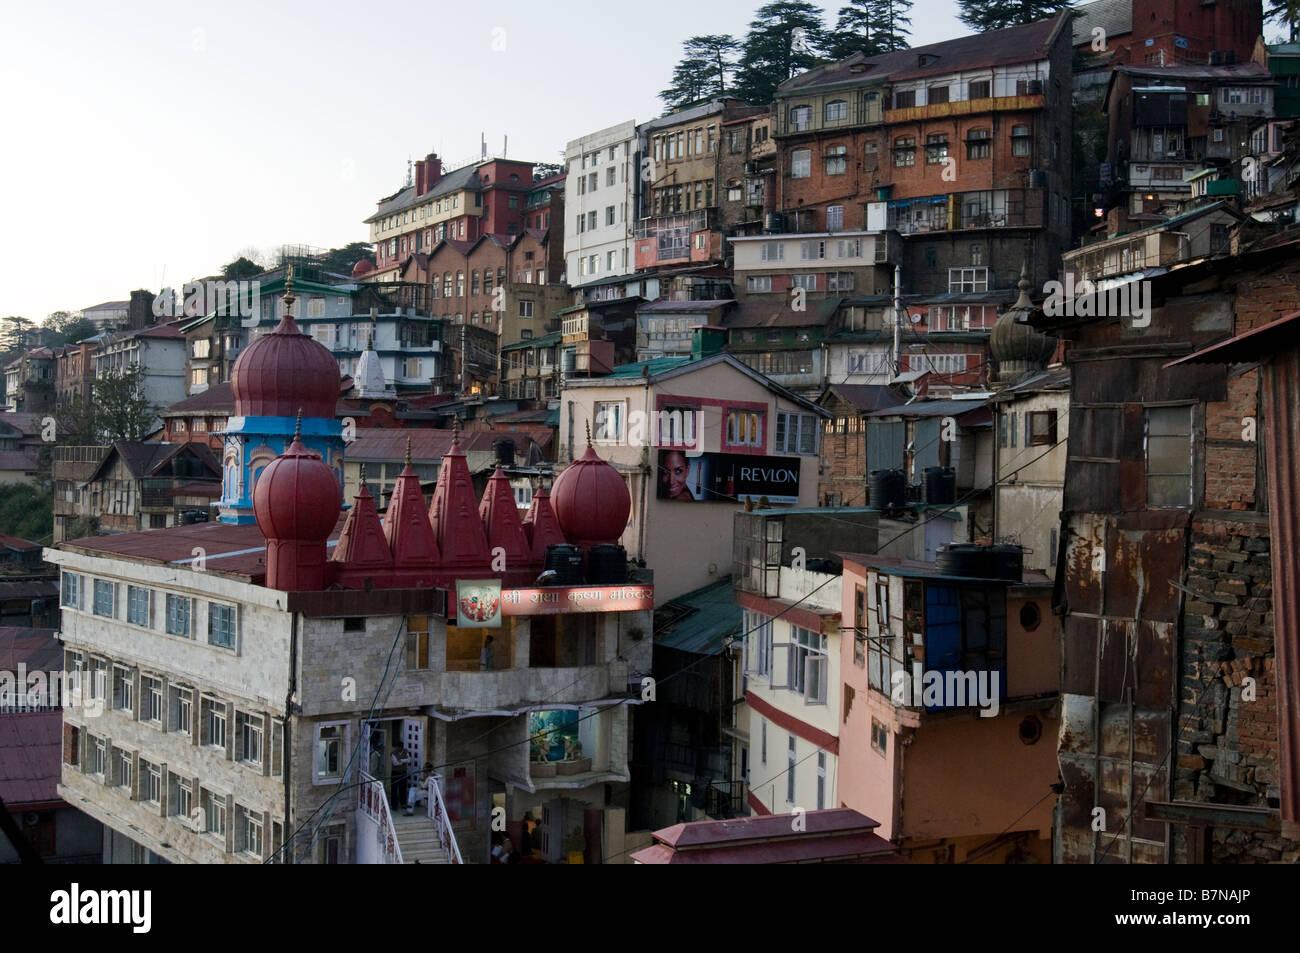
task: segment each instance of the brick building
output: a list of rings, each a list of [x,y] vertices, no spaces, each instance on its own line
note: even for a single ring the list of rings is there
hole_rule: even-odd
[[[1294,535],[1294,374],[1290,352],[1272,327],[1273,344],[1251,358],[1211,347],[1233,334],[1263,339],[1265,326],[1291,312],[1300,260],[1294,240],[1264,244],[1232,258],[1205,260],[1151,280],[1153,308],[1147,321],[1113,316],[1038,321],[1070,339],[1071,421],[1054,603],[1063,620],[1061,774],[1065,785],[1058,812],[1058,861],[1085,863],[1293,861],[1299,855],[1294,714],[1288,713],[1296,682],[1296,614],[1273,594],[1294,590],[1295,561],[1284,547]],[[1093,824],[1097,807],[1105,814],[1104,830]],[[1205,352],[1198,361],[1181,360],[1197,348]]]

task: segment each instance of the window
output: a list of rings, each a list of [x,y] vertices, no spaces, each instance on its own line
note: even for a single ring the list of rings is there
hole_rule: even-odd
[[[191,690],[186,688],[177,687],[172,689],[172,707],[171,730],[188,735],[192,732],[192,714],[193,694]]]
[[[228,648],[233,648],[235,644],[236,630],[236,610],[234,606],[210,603],[209,608],[208,633],[208,644]]]
[[[800,247],[800,256],[802,260],[807,260],[824,259],[826,245],[825,241],[803,241]]]
[[[191,814],[193,793],[192,782],[175,774],[169,774],[168,791],[168,814],[188,820]]]
[[[811,107],[806,105],[792,107],[790,110],[790,120],[791,130],[796,132],[809,130],[811,120]]]
[[[1018,445],[1018,429],[1019,413],[1012,413],[1010,416],[1010,446],[1015,449]]]
[[[796,757],[797,745],[796,738],[792,733],[788,737],[788,751],[786,776],[787,780],[786,791],[786,802],[794,805],[795,797],[795,771],[797,763]]]
[[[140,780],[139,799],[144,802],[157,805],[161,802],[162,786],[162,772],[160,767],[142,759],[139,764],[139,776]]]
[[[1025,157],[1030,155],[1030,148],[1031,142],[1030,127],[1023,125],[1014,125],[1012,128],[1012,152],[1013,156]]]
[[[1051,410],[1047,411],[1034,411],[1028,413],[1026,445],[1031,446],[1043,445],[1052,446],[1057,442],[1056,429],[1056,411]]]
[[[805,149],[795,150],[791,153],[791,178],[803,178],[810,177],[811,173],[811,150]]]
[[[464,294],[465,283],[464,278],[464,274],[461,270],[456,273],[455,294],[456,297],[462,297]]]
[[[916,146],[914,137],[897,137],[894,143],[894,166],[899,167],[910,167],[915,165]]]
[[[1146,409],[1146,446],[1147,500],[1149,506],[1189,506],[1192,502],[1192,408],[1188,406],[1154,407]]]
[[[141,684],[142,706],[140,714],[141,720],[151,722],[161,726],[163,715],[163,684],[161,678],[151,677],[144,677]]]
[[[346,764],[345,755],[345,725],[341,724],[318,725],[316,739],[316,758],[315,771],[317,780],[339,779]]]
[[[743,201],[743,190],[741,186],[737,185],[731,186],[727,186],[727,201],[732,202]]]
[[[827,658],[825,636],[797,626],[791,626],[792,639],[789,657],[790,661],[789,681],[791,689],[803,695],[805,702],[812,704],[826,703]]]
[[[727,443],[734,446],[752,446],[761,447],[763,442],[763,413],[751,411],[729,411],[727,415]]]
[[[833,100],[825,104],[824,111],[825,122],[828,123],[843,121],[848,118],[848,105],[846,101],[842,100]]]
[[[778,412],[776,416],[776,426],[774,452],[797,454],[816,454],[817,416],[809,414]]]
[[[201,699],[202,730],[200,740],[202,744],[218,748],[225,749],[227,740],[227,716],[225,703],[213,698],[205,697]]]
[[[314,296],[308,299],[308,305],[307,316],[310,318],[322,318],[325,314],[325,301],[324,297]]]
[[[817,274],[797,274],[790,277],[791,288],[800,288],[807,291],[813,291],[817,290]]]
[[[406,662],[408,670],[426,670],[429,666],[429,630],[428,617],[424,615],[407,616],[406,651]]]
[[[746,291],[753,293],[770,292],[772,289],[771,276],[750,276],[746,278]]]
[[[98,616],[112,618],[114,614],[114,601],[115,587],[113,583],[105,580],[95,579],[93,587],[93,613]]]
[[[225,812],[225,798],[206,789],[201,789],[201,805],[204,817],[204,832],[224,839],[226,831]]]
[[[970,130],[966,143],[967,159],[988,159],[991,155],[991,131],[986,129]]]
[[[871,743],[871,747],[882,756],[886,754],[888,742],[889,730],[886,725],[872,718]]]
[[[948,156],[948,134],[932,134],[927,136],[926,145],[926,164],[937,164],[943,162]]]
[[[84,576],[64,571],[61,578],[61,607],[81,609],[84,598]]]
[[[113,673],[112,708],[129,712],[134,711],[133,700],[133,694],[134,681],[132,671],[128,668],[114,665]]]
[[[144,627],[149,627],[150,623],[149,609],[150,605],[150,590],[134,586],[128,586],[128,593],[127,620],[132,624]]]
[[[767,765],[767,723],[766,719],[760,718],[760,734],[761,738],[760,757],[761,763]]]
[[[784,243],[780,242],[765,242],[760,245],[760,259],[763,261],[776,261],[784,259]]]
[[[821,810],[825,809],[826,778],[827,768],[827,760],[825,751],[819,751],[817,758],[817,780],[816,809]]]
[[[530,300],[520,300],[518,303],[518,316],[524,318],[532,318],[534,315],[534,302]]]
[[[840,175],[846,172],[846,164],[847,148],[842,145],[828,146],[825,155],[825,174],[830,175]]]
[[[862,239],[849,239],[836,241],[837,253],[837,257],[842,258],[858,258],[862,257]],[[829,220],[829,208],[828,210],[828,222]]]
[[[129,797],[133,789],[133,776],[134,758],[132,754],[121,749],[115,749],[115,754],[113,770],[113,779],[116,786],[126,789]]]
[[[263,828],[262,817],[259,812],[252,812],[240,805],[236,805],[236,813],[240,820],[238,832],[240,841],[240,850],[260,858],[263,853]]]
[[[773,618],[759,613],[744,609],[743,616],[746,635],[746,673],[766,678],[770,678],[773,649]],[[762,759],[766,761],[765,752]]]
[[[961,268],[949,269],[949,293],[976,292],[988,291],[988,270],[985,266],[977,268]]]
[[[840,205],[827,206],[826,213],[826,225],[827,231],[834,231],[843,229],[843,213],[844,207]]]
[[[261,767],[263,752],[264,724],[262,716],[236,712],[236,736],[237,748],[235,754],[237,760]]]
[[[624,404],[620,401],[602,401],[595,404],[595,415],[594,440],[604,442],[618,442],[622,439],[624,416]]]
[[[911,108],[915,106],[916,96],[915,90],[897,90],[894,94],[894,100],[893,109]]]
[[[977,99],[989,98],[991,94],[991,82],[988,80],[973,81],[968,84],[968,99],[972,100]]]
[[[611,205],[606,207],[605,212],[605,225],[610,226],[615,225],[616,206]]]
[[[105,772],[107,760],[107,745],[105,739],[91,736],[91,755],[89,768],[91,773],[98,776],[102,779]]]
[[[850,272],[832,272],[827,274],[827,291],[850,291],[854,289],[854,275]]]

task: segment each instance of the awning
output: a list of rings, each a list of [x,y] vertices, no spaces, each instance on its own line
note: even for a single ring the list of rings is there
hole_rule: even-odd
[[[1165,364],[1164,368],[1193,363],[1200,364],[1233,364],[1254,362],[1270,355],[1296,346],[1295,333],[1300,326],[1300,311],[1295,311],[1260,327],[1255,328]]]

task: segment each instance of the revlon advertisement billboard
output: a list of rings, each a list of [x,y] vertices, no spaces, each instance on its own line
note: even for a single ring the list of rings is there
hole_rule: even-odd
[[[793,504],[798,503],[800,458],[720,453],[706,453],[690,457],[680,450],[659,450],[657,496],[660,500],[741,503],[748,496],[756,502],[765,496],[770,503]]]

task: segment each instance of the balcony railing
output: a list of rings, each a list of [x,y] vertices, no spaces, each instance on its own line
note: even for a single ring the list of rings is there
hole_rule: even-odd
[[[428,782],[428,816],[434,823],[440,845],[449,864],[463,864],[464,862],[456,841],[449,817],[441,792],[440,775],[430,775]]]
[[[365,772],[361,772],[361,782],[358,786],[358,812],[371,820],[375,825],[375,836],[377,840],[377,855],[379,864],[403,864],[402,856],[383,783]],[[370,853],[358,845],[358,856]],[[359,825],[358,836],[364,836],[363,829]]]

